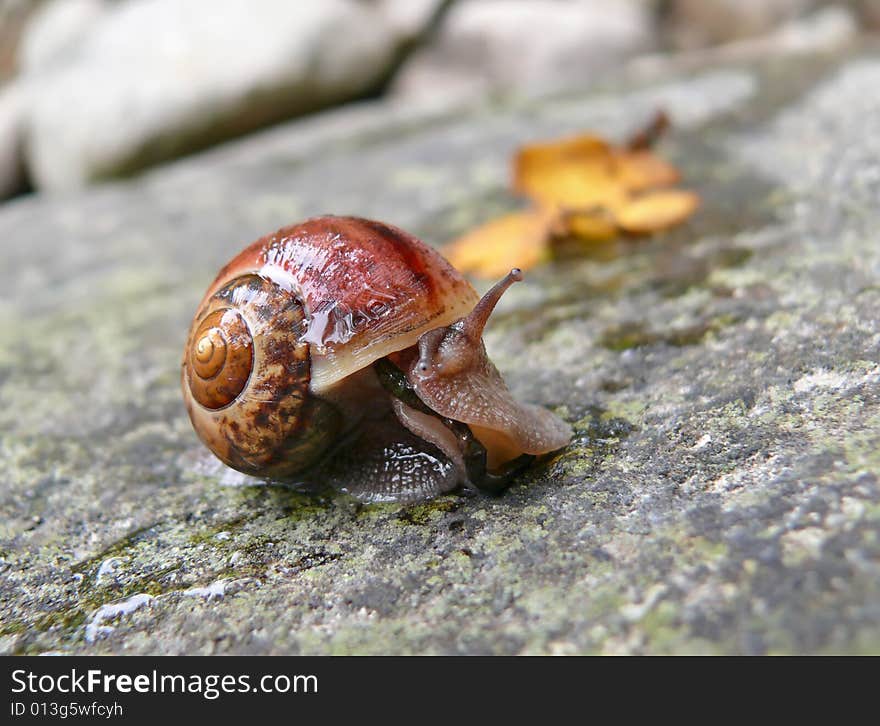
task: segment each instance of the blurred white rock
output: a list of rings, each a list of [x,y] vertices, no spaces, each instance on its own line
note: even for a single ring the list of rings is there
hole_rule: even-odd
[[[866,28],[873,30],[880,30],[880,0],[856,0],[856,5],[860,19],[864,24]]]
[[[11,195],[21,190],[25,185],[25,180],[20,139],[21,118],[24,106],[24,96],[25,90],[21,83],[13,82],[0,87],[0,199]]]
[[[418,37],[444,5],[444,0],[371,0],[376,4],[378,9],[387,20],[393,31],[406,40],[412,40]]]
[[[29,97],[25,118],[27,164],[35,185],[41,189],[70,189],[104,177],[128,173],[280,120],[361,95],[371,90],[387,73],[402,37],[383,13],[380,3],[351,0],[186,0],[130,0],[114,3],[70,43],[58,41],[36,54],[36,68],[24,78],[37,89]],[[40,63],[63,48],[63,63]]]
[[[394,96],[424,102],[462,99],[496,91],[504,93],[542,89],[548,90],[578,84],[634,55],[652,49],[651,3],[640,0],[459,0],[445,16],[434,40],[410,58],[392,83]]]
[[[815,0],[671,0],[666,10],[665,17],[670,42],[675,49],[692,49],[721,44],[767,34],[782,24],[794,20],[809,11],[817,4]]]
[[[831,52],[842,48],[857,39],[859,31],[858,22],[852,11],[844,5],[832,5],[820,9],[808,15],[785,23],[771,32],[760,36],[742,39],[707,48],[696,49],[671,56],[680,67],[693,67],[722,62],[741,62],[788,54],[809,54]],[[637,72],[655,73],[669,64],[670,55],[657,54],[650,56],[643,56],[633,61],[631,68]]]
[[[104,178],[125,175],[292,117],[367,95],[380,87],[411,48],[416,47],[391,81],[391,99],[406,108],[460,103],[493,94],[533,93],[580,87],[631,60],[645,67],[670,63],[669,48],[696,49],[681,56],[748,57],[781,52],[809,52],[839,47],[856,37],[859,22],[880,27],[880,0],[640,0],[177,0],[0,0],[15,10],[19,28],[30,17],[18,42],[17,63],[8,62],[8,78],[16,65],[22,70],[14,82],[0,88],[0,199],[32,183],[39,190],[67,190]]]
[[[819,10],[808,16],[785,24],[770,36],[770,45],[776,45],[777,51],[794,52],[812,52],[831,51],[841,47],[853,40],[858,32],[858,24],[852,13],[845,6],[830,6]]]
[[[111,6],[110,0],[58,0],[42,5],[30,19],[17,54],[19,68],[26,74],[45,68],[74,52],[91,27]]]

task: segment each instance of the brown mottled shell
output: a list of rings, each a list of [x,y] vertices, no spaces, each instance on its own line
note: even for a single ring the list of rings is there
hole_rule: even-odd
[[[189,388],[194,398],[207,409],[216,410],[226,406],[236,399],[244,388],[252,372],[254,360],[253,339],[249,327],[240,311],[230,308],[216,309],[204,316],[192,334],[185,353],[187,367],[190,373],[188,380]]]
[[[425,331],[448,324],[468,313],[477,301],[476,291],[436,251],[402,230],[378,222],[350,217],[320,217],[283,229],[256,241],[225,266],[208,290],[193,321],[183,357],[182,383],[189,415],[201,439],[225,464],[247,473],[268,476],[285,476],[305,469],[319,459],[346,426],[338,409],[322,397],[325,392],[335,401],[345,381],[380,358],[414,345]]]
[[[310,371],[309,346],[300,339],[305,327],[305,315],[300,299],[269,281],[256,275],[244,275],[227,282],[205,301],[193,322],[184,354],[182,378],[186,403],[193,425],[205,444],[226,464],[246,473],[281,476],[293,473],[315,462],[340,427],[332,408],[311,397],[309,391]]]
[[[324,216],[294,226],[286,227],[260,239],[240,253],[221,272],[205,297],[210,297],[231,278],[244,274],[258,274],[302,299],[309,327],[300,339],[312,345],[311,390],[321,392],[386,355],[415,344],[422,333],[448,324],[469,313],[479,298],[474,289],[439,253],[413,236],[393,226],[361,218]]]

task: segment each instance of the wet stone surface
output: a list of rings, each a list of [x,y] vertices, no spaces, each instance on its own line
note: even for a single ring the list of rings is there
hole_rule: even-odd
[[[0,653],[450,653],[877,652],[880,648],[880,195],[879,56],[867,50],[854,57],[712,69],[542,102],[429,119],[369,107],[288,126],[133,180],[69,197],[23,200],[0,209],[4,262],[0,274]],[[659,105],[667,107],[677,125],[662,147],[705,198],[701,213],[683,228],[651,240],[598,245],[589,255],[536,270],[503,301],[485,338],[491,355],[519,396],[551,407],[577,429],[572,446],[531,471],[500,498],[448,496],[416,506],[363,505],[344,497],[312,497],[224,472],[200,447],[183,410],[178,384],[180,354],[191,314],[217,269],[249,240],[291,221],[322,212],[360,214],[394,222],[436,244],[514,204],[505,194],[506,156],[521,141],[590,127],[620,139]]]

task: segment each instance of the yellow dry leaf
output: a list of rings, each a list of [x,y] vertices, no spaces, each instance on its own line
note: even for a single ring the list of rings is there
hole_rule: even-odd
[[[617,176],[620,184],[630,192],[640,192],[650,188],[670,186],[677,183],[680,179],[680,174],[676,168],[649,151],[645,150],[623,151],[615,157]]]
[[[621,189],[612,180],[615,165],[611,147],[602,139],[592,135],[585,135],[556,142],[540,143],[524,146],[515,155],[513,167],[513,189],[543,206],[560,209],[582,209],[599,205],[612,206],[621,202]]]
[[[519,148],[514,158],[515,178],[518,179],[520,173],[527,175],[546,166],[554,167],[567,163],[576,163],[609,154],[610,150],[609,144],[602,138],[592,134],[583,134],[553,141],[528,144]]]
[[[681,178],[677,169],[645,148],[613,147],[594,135],[585,135],[554,142],[533,144],[522,147],[514,159],[513,188],[541,205],[555,207],[567,211],[603,206],[612,210],[627,202],[628,193],[675,184]]]
[[[619,232],[613,216],[602,208],[590,211],[576,212],[565,215],[562,221],[562,226],[566,234],[585,240],[599,241],[613,239]]]
[[[616,182],[606,159],[583,162],[577,165],[570,164],[562,165],[554,169],[547,168],[540,176],[536,174],[531,177],[529,181],[531,188],[529,195],[537,204],[561,211],[570,211],[602,207],[613,209],[626,202],[627,193],[625,188]]]
[[[594,243],[613,239],[621,233],[648,234],[680,223],[692,214],[699,204],[699,196],[691,192],[663,188],[676,184],[681,179],[678,169],[652,153],[650,147],[668,125],[668,117],[659,112],[646,127],[621,146],[613,146],[597,135],[584,134],[559,140],[530,144],[520,148],[513,159],[513,189],[531,200],[533,210],[513,213],[490,222],[460,238],[446,248],[446,254],[457,268],[486,277],[499,277],[513,267],[528,268],[550,257],[552,252],[569,243]]]
[[[529,269],[549,256],[549,231],[553,218],[539,211],[525,211],[511,213],[490,221],[464,235],[445,247],[443,252],[452,265],[460,270],[477,274],[483,277],[500,277],[506,274],[514,267]]]
[[[628,149],[634,151],[648,149],[652,147],[663,133],[670,127],[670,118],[663,108],[657,110],[649,121],[642,127],[633,133],[623,146]]]
[[[616,219],[620,228],[627,232],[638,234],[647,234],[665,229],[680,223],[689,217],[698,208],[700,200],[696,193],[680,190],[662,190],[648,193],[633,200],[617,211]]]

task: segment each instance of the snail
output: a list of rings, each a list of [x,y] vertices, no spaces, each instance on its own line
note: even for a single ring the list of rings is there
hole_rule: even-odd
[[[515,268],[480,299],[471,285],[433,248],[394,226],[361,218],[324,216],[283,228],[254,242],[223,267],[203,298],[191,325],[182,360],[182,388],[189,416],[200,439],[224,464],[247,474],[270,479],[327,482],[362,499],[403,501],[430,497],[462,486],[497,492],[534,457],[561,449],[571,440],[571,427],[545,408],[517,402],[486,354],[481,332],[501,295],[523,275]]]

